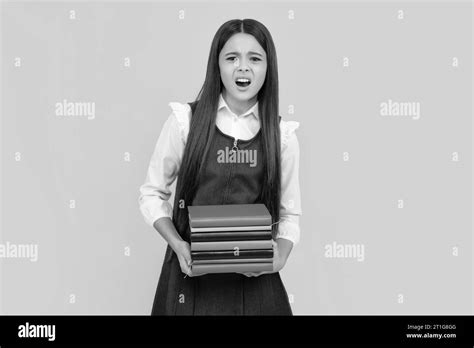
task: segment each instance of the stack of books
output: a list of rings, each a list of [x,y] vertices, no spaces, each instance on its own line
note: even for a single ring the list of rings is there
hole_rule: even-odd
[[[259,272],[273,270],[273,249],[271,228],[272,222],[271,216],[264,204],[231,204],[225,205],[188,206],[191,241],[192,271],[195,275],[206,273]]]

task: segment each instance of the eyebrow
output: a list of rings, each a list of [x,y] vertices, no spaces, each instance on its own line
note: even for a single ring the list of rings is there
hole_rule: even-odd
[[[263,57],[263,55],[257,52],[253,51],[249,51],[248,53],[250,54],[257,55]],[[225,56],[232,55],[230,54],[236,55],[240,55],[240,53],[238,52],[229,52],[225,54]]]

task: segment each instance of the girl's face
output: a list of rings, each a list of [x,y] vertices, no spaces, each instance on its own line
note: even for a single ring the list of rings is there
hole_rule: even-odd
[[[223,47],[219,55],[219,64],[221,79],[225,89],[224,93],[231,102],[248,104],[255,102],[259,91],[264,83],[267,69],[267,58],[264,50],[252,35],[243,33],[237,33],[230,37]]]

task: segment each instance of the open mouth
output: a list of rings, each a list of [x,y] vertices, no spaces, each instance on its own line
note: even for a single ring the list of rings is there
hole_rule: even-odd
[[[247,78],[237,78],[235,81],[236,85],[240,87],[246,87],[250,85],[251,84],[251,80]]]

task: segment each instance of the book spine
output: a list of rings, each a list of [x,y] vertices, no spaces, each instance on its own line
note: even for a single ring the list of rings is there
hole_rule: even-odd
[[[272,230],[271,225],[267,225],[263,226],[245,226],[237,227],[233,226],[229,227],[207,227],[197,228],[190,226],[190,229],[191,233],[212,232],[228,232],[237,231],[235,232],[244,231],[270,231]]]
[[[232,264],[200,264],[192,266],[192,271],[194,275],[205,273],[222,273],[245,272],[254,272],[269,271],[273,271],[273,263],[236,263]]]
[[[195,233],[191,233],[191,242],[196,242],[219,241],[225,241],[248,240],[265,240],[272,239],[271,231],[247,231],[243,232],[235,231],[230,232],[213,232]]]
[[[200,264],[218,264],[239,263],[264,263],[273,262],[273,259],[265,258],[257,259],[259,258],[240,258],[236,259],[223,259],[207,260],[209,259],[203,260],[193,260],[193,265]]]
[[[258,258],[273,258],[273,247],[272,249],[254,250],[248,250],[228,251],[191,251],[191,256],[193,260],[203,260],[210,259],[208,260],[219,259],[235,259]]]
[[[240,241],[229,241],[207,242],[191,242],[191,250],[194,251],[229,250],[235,250],[236,247],[240,250],[245,249],[268,249],[272,248],[272,240],[271,239],[267,240],[262,240]]]
[[[198,228],[201,227],[222,227],[243,226],[272,225],[272,220],[271,215],[263,215],[261,216],[247,216],[225,217],[220,217],[198,218],[190,219],[190,226]]]

